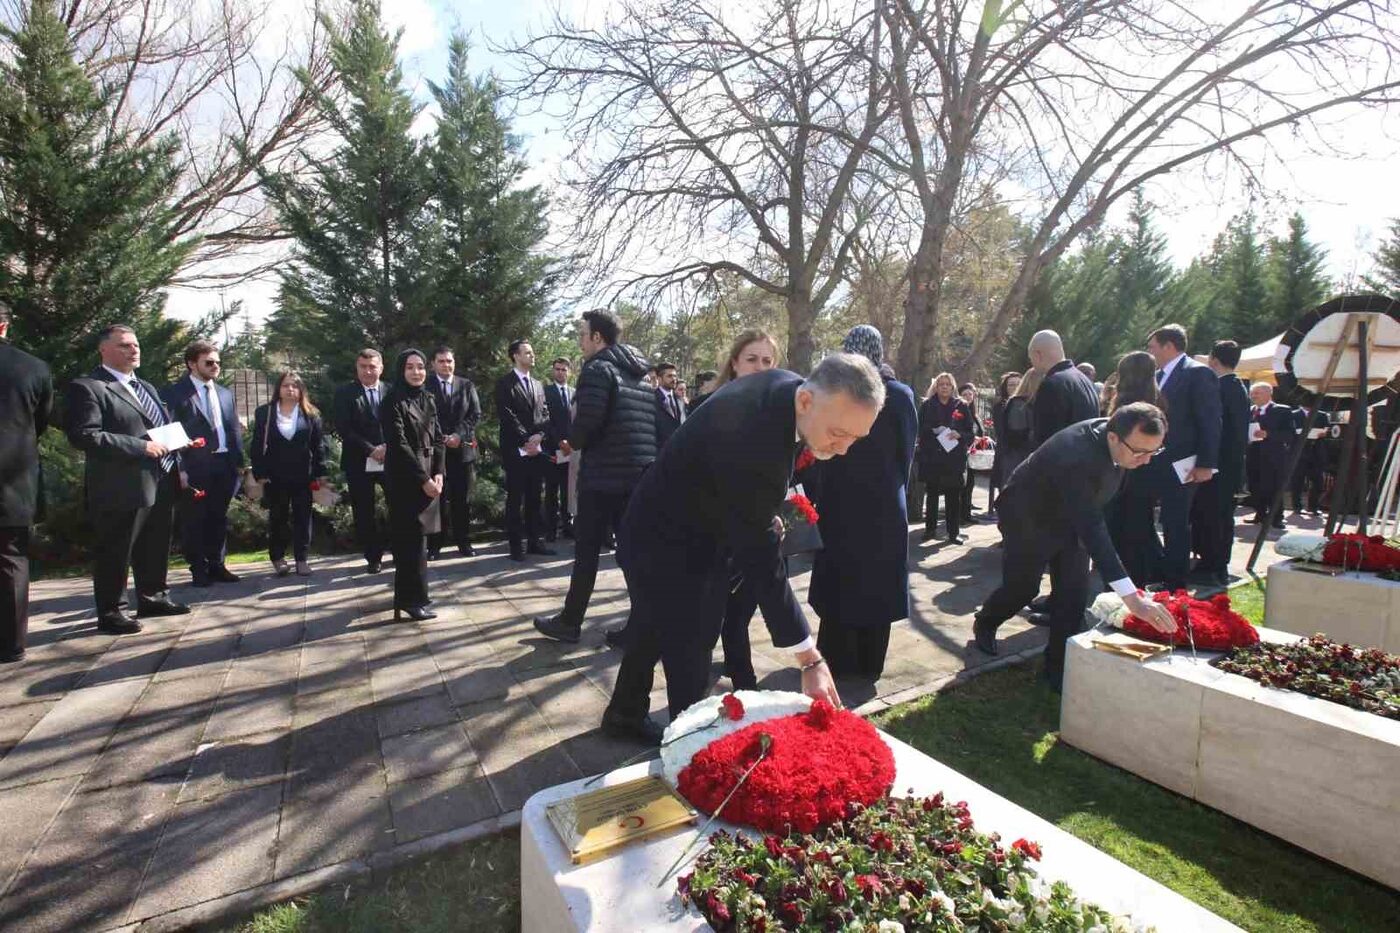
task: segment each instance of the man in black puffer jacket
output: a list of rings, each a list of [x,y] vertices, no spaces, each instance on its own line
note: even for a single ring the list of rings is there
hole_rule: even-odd
[[[578,512],[575,521],[575,557],[570,586],[562,612],[552,617],[534,619],[535,628],[546,636],[568,642],[578,642],[583,619],[594,587],[602,542],[606,532],[619,525],[634,487],[657,456],[655,391],[640,380],[649,368],[636,350],[620,342],[621,327],[616,317],[606,310],[585,311],[579,323],[579,342],[585,361],[579,376],[575,394],[577,407],[568,440],[560,443],[561,452],[582,451],[577,484]]]

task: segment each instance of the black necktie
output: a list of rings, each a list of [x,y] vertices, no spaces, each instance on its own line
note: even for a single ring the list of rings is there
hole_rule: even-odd
[[[379,401],[377,395],[377,388],[366,388],[366,395],[372,414],[377,417],[379,406]]]
[[[1159,370],[1156,374],[1156,383],[1159,388],[1161,387],[1165,379],[1166,374],[1164,370]]]

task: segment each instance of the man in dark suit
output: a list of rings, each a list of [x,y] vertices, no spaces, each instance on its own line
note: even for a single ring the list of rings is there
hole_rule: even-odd
[[[1227,585],[1229,578],[1228,569],[1235,537],[1235,497],[1242,487],[1250,408],[1247,389],[1235,372],[1241,353],[1239,345],[1233,340],[1221,340],[1213,346],[1207,365],[1217,375],[1221,405],[1221,430],[1217,473],[1197,490],[1192,509],[1192,530],[1199,559],[1193,573],[1201,582],[1211,585]]]
[[[365,556],[367,573],[378,573],[381,568],[385,537],[376,524],[375,486],[384,494],[384,470],[385,446],[378,411],[388,387],[379,380],[383,370],[382,355],[374,348],[364,348],[358,355],[356,361],[356,380],[337,388],[333,402],[334,425],[342,443],[341,465],[346,477],[358,545]]]
[[[546,541],[554,541],[560,532],[566,538],[573,538],[573,521],[570,511],[568,492],[569,464],[556,462],[561,443],[569,437],[572,420],[571,405],[574,399],[568,384],[570,361],[560,356],[551,363],[552,382],[544,388],[549,424],[545,439],[544,450],[549,460],[545,468],[545,503]]]
[[[1251,386],[1249,391],[1250,401],[1248,436],[1252,454],[1257,460],[1257,484],[1251,491],[1251,500],[1256,513],[1248,523],[1259,524],[1266,523],[1275,498],[1284,480],[1284,474],[1289,464],[1289,454],[1297,434],[1296,420],[1292,408],[1272,402],[1273,389],[1268,383],[1258,382]],[[1282,512],[1272,527],[1283,528]]]
[[[99,630],[117,635],[141,631],[141,624],[126,613],[128,569],[134,577],[137,593],[137,618],[189,613],[189,607],[172,601],[168,596],[167,575],[172,528],[172,509],[178,493],[179,455],[148,437],[149,430],[172,422],[154,387],[133,373],[140,364],[140,345],[134,330],[123,325],[111,325],[99,333],[100,366],[87,376],[74,380],[67,389],[67,434],[71,443],[85,454],[85,483],[87,504],[93,527],[94,555],[93,583]]]
[[[600,552],[606,535],[619,525],[636,483],[657,456],[654,391],[640,380],[649,369],[638,351],[620,342],[621,328],[615,315],[605,310],[586,311],[579,323],[579,344],[585,360],[578,380],[577,411],[569,436],[560,440],[561,450],[582,452],[577,478],[578,514],[575,559],[564,607],[558,615],[534,619],[535,628],[546,636],[571,643],[579,641],[581,626],[595,585]]]
[[[470,537],[471,503],[479,454],[475,432],[482,414],[477,390],[470,379],[455,375],[455,356],[451,347],[441,346],[434,353],[433,364],[434,374],[427,383],[435,398],[438,427],[444,438],[446,471],[442,505],[443,531],[428,536],[428,560],[438,560],[444,540],[451,534],[462,556],[473,556],[475,552]]]
[[[1028,354],[1033,367],[1044,375],[1043,381],[1035,396],[1033,408],[1032,444],[1037,446],[1066,426],[1099,416],[1099,399],[1092,380],[1076,367],[1073,360],[1067,358],[1060,336],[1052,330],[1043,330],[1033,336],[1028,347]]]
[[[1103,508],[1119,489],[1125,470],[1139,468],[1157,458],[1168,430],[1161,410],[1145,403],[1132,403],[1117,410],[1111,418],[1082,422],[1063,429],[1035,450],[1014,472],[999,497],[998,524],[1003,536],[1003,581],[974,616],[974,641],[980,651],[996,655],[996,629],[1035,596],[1047,567],[1051,575],[1050,636],[1046,650],[1046,675],[1055,690],[1061,687],[1066,640],[1080,629],[1090,584],[1090,557],[1131,611],[1163,631],[1174,631],[1175,623],[1162,607],[1137,595],[1137,587],[1124,568],[1107,529]]]
[[[1305,445],[1292,484],[1293,506],[1295,517],[1305,511],[1316,516],[1319,512],[1325,481],[1325,460],[1324,445],[1321,434],[1311,437],[1314,432],[1324,431],[1330,425],[1327,414],[1312,407],[1302,406],[1294,410],[1295,417],[1296,443]],[[1307,486],[1306,511],[1304,505],[1304,490]]]
[[[542,383],[530,375],[534,362],[533,348],[527,341],[516,339],[508,347],[513,367],[497,381],[493,395],[499,421],[499,448],[506,476],[506,526],[511,560],[524,561],[526,553],[550,556],[556,553],[541,540],[543,519],[541,512],[542,487],[549,458],[542,447],[550,426]]]
[[[710,664],[728,596],[731,561],[753,591],[776,647],[793,651],[802,670],[803,693],[839,704],[834,684],[789,586],[775,526],[802,442],[821,460],[842,454],[869,432],[884,402],[885,388],[878,371],[866,357],[842,353],[823,358],[808,379],[777,369],[737,379],[715,394],[670,440],[632,494],[618,538],[618,555],[633,603],[624,656],[603,724],[605,731],[656,743],[662,730],[647,714],[656,661],[664,667],[671,718],[703,697],[708,689]]]
[[[160,393],[173,419],[181,422],[189,438],[204,438],[204,447],[188,449],[182,456],[182,487],[203,492],[202,498],[187,497],[181,508],[182,549],[189,564],[194,587],[207,587],[213,582],[236,582],[240,579],[225,566],[228,508],[239,482],[243,459],[241,422],[237,416],[233,392],[216,382],[221,367],[220,352],[209,341],[193,341],[185,350],[186,375]]]
[[[29,589],[28,547],[32,528],[40,507],[40,462],[37,441],[47,428],[53,401],[52,379],[47,364],[9,344],[10,309],[0,303],[0,477],[4,477],[0,489],[0,663],[16,662],[24,659],[28,617]]]
[[[655,374],[657,383],[656,396],[657,413],[656,418],[657,441],[660,446],[664,446],[669,439],[686,419],[686,408],[682,399],[675,393],[678,380],[677,369],[673,363],[663,362],[656,365]]]
[[[1169,324],[1152,331],[1145,348],[1157,364],[1156,382],[1164,397],[1171,426],[1164,454],[1147,465],[1147,480],[1154,503],[1159,504],[1164,540],[1154,575],[1172,590],[1185,587],[1189,570],[1191,543],[1191,503],[1199,485],[1209,480],[1218,470],[1222,419],[1219,380],[1210,368],[1186,356],[1187,332],[1179,325]]]

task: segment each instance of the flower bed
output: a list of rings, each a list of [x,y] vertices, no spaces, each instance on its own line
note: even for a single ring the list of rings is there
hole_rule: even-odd
[[[1078,899],[1065,883],[1045,884],[1030,864],[1042,857],[1039,845],[1021,838],[1005,847],[998,836],[977,833],[965,802],[948,802],[938,794],[927,798],[884,799],[869,808],[851,806],[847,818],[818,833],[764,837],[760,842],[722,832],[715,833],[691,873],[677,880],[682,898],[694,904],[717,933],[788,930],[796,931],[855,930],[882,933],[938,929],[1105,931],[1131,929],[1127,922]]]
[[[1374,648],[1362,649],[1335,642],[1320,634],[1290,644],[1260,644],[1235,650],[1211,663],[1222,670],[1241,675],[1268,686],[1294,691],[1394,719],[1400,719],[1400,657]]]

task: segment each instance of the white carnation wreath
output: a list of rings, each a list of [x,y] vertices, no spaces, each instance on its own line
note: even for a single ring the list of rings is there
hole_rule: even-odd
[[[758,722],[806,712],[811,706],[811,699],[801,693],[778,691],[754,691],[743,690],[733,693],[745,710],[740,720],[731,720],[722,707],[723,695],[710,696],[687,708],[668,726],[663,736],[661,751],[664,778],[673,786],[677,785],[680,771],[689,764],[694,755],[713,742]]]

